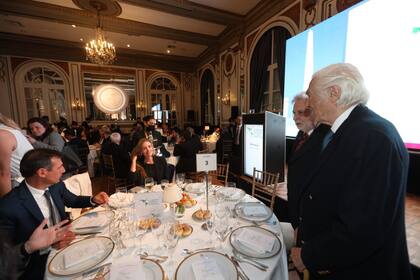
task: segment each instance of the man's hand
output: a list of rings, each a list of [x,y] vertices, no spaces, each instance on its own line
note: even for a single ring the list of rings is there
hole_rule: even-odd
[[[108,203],[109,199],[109,197],[106,192],[101,192],[99,193],[92,198],[92,201],[96,203],[97,204],[103,204]]]
[[[294,246],[291,250],[291,257],[294,264],[294,265],[298,271],[303,272],[306,268],[301,258],[301,248],[295,247]]]
[[[75,233],[70,230],[66,229],[68,230],[62,230],[57,236],[56,240],[58,240],[59,241],[55,243],[54,242],[53,247],[58,250],[66,247],[75,239],[76,235]]]
[[[62,221],[56,225],[44,229],[48,222],[48,219],[44,219],[42,223],[36,228],[28,240],[25,244],[25,248],[28,254],[30,254],[38,250],[45,248],[58,241],[59,235],[64,231],[68,231],[70,226],[60,227],[65,224],[69,222],[66,220]]]

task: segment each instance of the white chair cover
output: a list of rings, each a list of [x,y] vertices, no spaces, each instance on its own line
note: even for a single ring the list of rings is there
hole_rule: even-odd
[[[84,173],[75,175],[65,180],[64,181],[65,185],[69,191],[76,195],[91,196],[92,196],[92,186],[88,171]],[[71,208],[65,207],[66,212],[71,212],[71,218],[74,219],[80,216],[81,212],[81,208]]]

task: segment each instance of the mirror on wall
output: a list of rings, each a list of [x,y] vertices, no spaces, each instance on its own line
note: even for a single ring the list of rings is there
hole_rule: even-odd
[[[92,120],[136,120],[136,108],[135,104],[136,88],[136,82],[134,76],[127,76],[115,74],[93,73],[84,72],[83,77],[83,81],[84,91],[86,99],[86,104],[87,116]],[[128,98],[128,105],[126,109],[117,114],[108,114],[103,112],[95,105],[93,95],[92,93],[96,87],[100,86],[105,84],[112,84],[116,85],[120,88],[127,94]]]

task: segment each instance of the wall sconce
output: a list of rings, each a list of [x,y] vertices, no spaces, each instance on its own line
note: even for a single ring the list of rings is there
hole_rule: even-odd
[[[228,93],[225,94],[221,99],[223,104],[228,105],[230,105],[230,91],[229,89]]]
[[[137,107],[138,110],[143,111],[146,109],[146,105],[143,100],[140,100],[136,107]]]
[[[83,109],[84,105],[78,98],[75,98],[72,103],[72,109],[74,110],[78,110],[78,111]]]

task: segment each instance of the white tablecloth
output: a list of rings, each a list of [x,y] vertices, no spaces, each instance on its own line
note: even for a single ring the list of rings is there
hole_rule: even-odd
[[[275,256],[268,259],[260,259],[259,261],[269,266],[269,269],[265,272],[245,263],[241,263],[241,267],[245,270],[245,272],[251,280],[256,279],[260,280],[269,279],[275,279],[288,280],[288,274],[286,250],[284,245],[283,238],[277,218],[273,215],[271,219],[278,222],[274,225],[263,224],[261,227],[268,229],[277,234],[282,243],[282,250]],[[192,214],[201,207],[205,209],[205,200],[204,195],[196,198],[198,202],[196,206],[186,210],[184,217],[177,219],[181,222],[190,224],[193,228],[193,233],[188,237],[180,239],[176,248],[173,258],[177,266],[186,256],[182,252],[182,248],[195,249],[208,247],[209,233],[201,229],[201,223],[192,219]],[[144,237],[141,242],[148,252],[152,253],[159,244],[153,233],[147,233]],[[134,245],[135,243],[133,239],[123,241],[128,248],[122,253],[125,255],[134,255],[137,249]],[[247,225],[253,225],[249,222],[236,217],[228,222],[236,228]],[[223,244],[221,250],[215,250],[232,255],[232,249],[228,237]],[[171,271],[168,279],[173,279],[173,274],[177,268],[175,266],[171,269],[167,267],[167,262],[160,263],[166,272]],[[102,264],[108,263],[120,257],[115,248],[114,251],[109,258],[102,262]],[[47,269],[45,275],[45,279],[71,279],[74,277],[56,277],[50,274]],[[215,202],[214,197],[210,196],[210,210],[213,210]],[[242,201],[255,201],[256,199],[248,195]],[[165,215],[168,216],[170,212],[166,210],[163,214],[162,220],[165,221]],[[214,245],[218,244],[218,240],[213,232]],[[53,250],[50,254],[49,261],[56,252]],[[103,235],[108,235],[108,230],[104,230]],[[159,250],[159,254],[165,254],[167,252]]]

